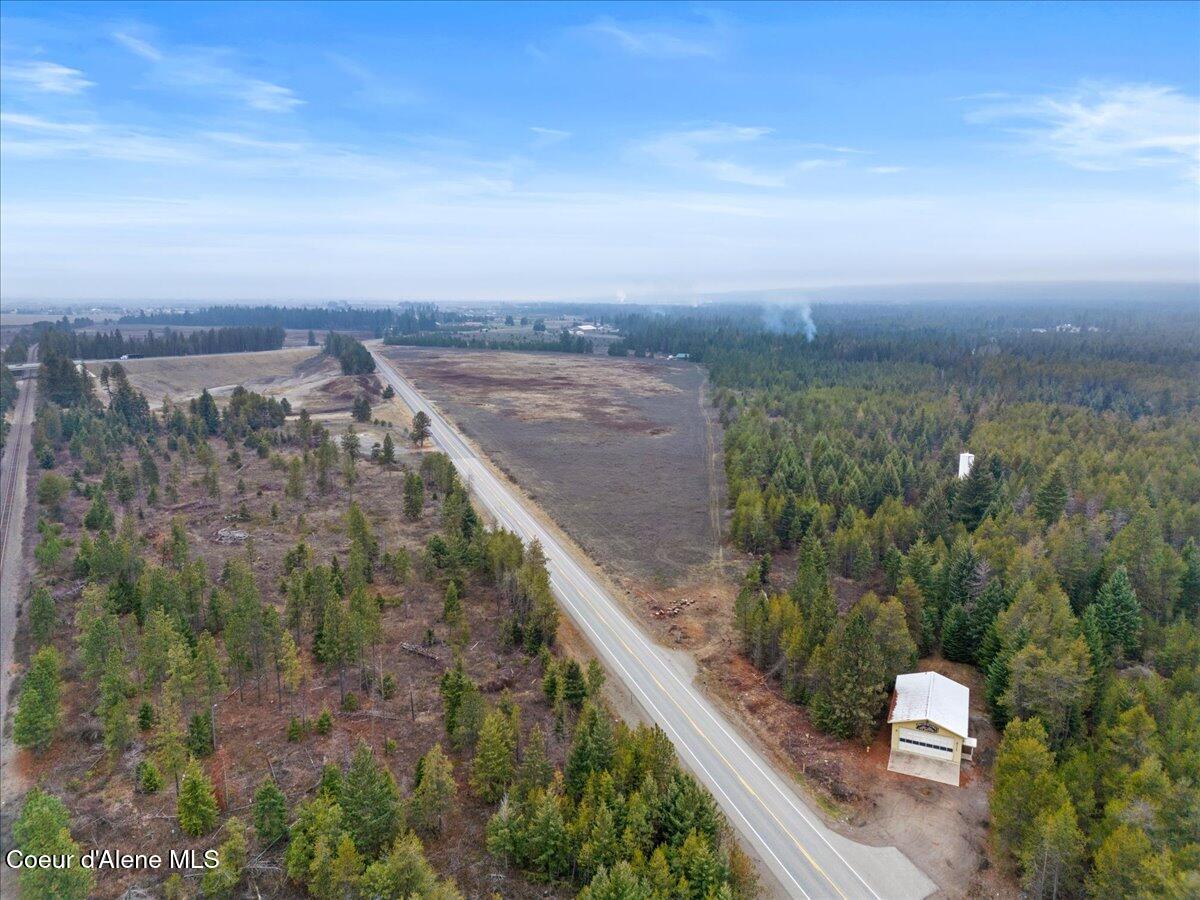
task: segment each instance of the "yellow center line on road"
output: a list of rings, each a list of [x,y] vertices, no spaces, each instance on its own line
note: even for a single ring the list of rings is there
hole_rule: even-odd
[[[844,900],[848,898],[753,786],[749,784],[738,769],[712,740],[659,679],[655,673],[645,668],[646,673],[664,696],[733,774],[746,791],[776,823],[780,829],[796,847],[810,865],[833,889]],[[492,499],[506,514],[515,529],[544,534],[550,543],[558,549],[565,561],[575,566],[581,577],[587,577],[573,561],[555,537],[538,524],[529,512],[521,507],[493,475],[491,480],[499,486]],[[629,655],[636,659],[638,655],[621,634],[609,617],[608,613],[620,615],[618,611],[604,609],[605,604],[588,601],[589,591],[580,585],[571,574],[567,566],[560,563],[561,574],[579,596],[580,600],[587,603],[612,633]],[[471,450],[443,420],[435,424],[443,426],[435,429],[443,445],[450,445],[460,453],[462,468],[473,470],[472,462],[479,467],[479,471],[485,480],[491,474]],[[809,896],[788,869],[777,857],[766,842],[727,795],[727,799],[744,822],[781,866],[805,897]],[[661,713],[657,706],[619,660],[613,659],[633,685],[643,695],[646,702],[670,730],[675,730]],[[418,393],[406,384],[396,385],[407,397],[410,407],[420,406]],[[857,871],[817,832],[827,845],[874,896],[878,897]],[[724,790],[695,754],[688,748],[697,764],[724,795]],[[576,619],[589,630],[593,632],[593,639],[599,644],[600,638],[576,610]],[[574,610],[575,604],[560,588],[560,595]],[[644,636],[639,635],[650,651],[654,653]],[[655,654],[659,661],[669,668],[670,664]],[[795,809],[795,802],[785,796],[785,800]],[[802,819],[812,828],[812,823],[801,813]],[[751,757],[750,761],[761,773],[761,769]],[[729,737],[728,732],[717,722],[718,727]],[[621,622],[625,627],[634,628],[631,623]],[[529,524],[521,527],[523,517]],[[686,747],[686,743],[680,738],[680,744]],[[401,376],[393,370],[394,374],[403,381]],[[440,415],[429,406],[440,420]],[[392,368],[389,362],[387,368]]]
[[[792,842],[812,867],[833,889],[843,900],[847,900],[846,896],[788,827],[770,807],[756,790],[749,784],[741,773],[718,747],[651,670],[646,667],[645,672],[682,717],[686,719],[698,735],[721,760],[734,775],[744,788],[776,823],[782,831]],[[517,504],[514,498],[510,498],[501,490],[493,499],[501,506],[515,527],[519,527],[522,513],[529,519],[532,524],[536,525],[531,515]],[[589,604],[597,614],[630,656],[636,659],[637,654],[606,615],[602,604]],[[579,595],[581,599],[587,602],[587,591],[579,585],[564,566],[560,565],[562,576]],[[646,701],[660,718],[665,718],[651,699],[646,695]],[[714,782],[717,781],[697,759],[697,763]],[[554,540],[558,550],[565,555],[566,551]],[[632,683],[637,683],[630,673],[625,670]],[[545,529],[540,529],[549,538],[554,539]],[[754,832],[753,826],[742,816],[747,825]],[[617,661],[623,670],[625,666]],[[797,881],[797,887],[804,891]],[[598,634],[594,639],[599,640]],[[663,661],[664,665],[671,664]]]

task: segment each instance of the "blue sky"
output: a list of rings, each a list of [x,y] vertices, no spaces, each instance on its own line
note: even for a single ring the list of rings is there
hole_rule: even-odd
[[[431,299],[614,297],[873,283],[1057,280],[1195,280],[1200,264],[1200,4],[835,4],[162,4],[0,3],[0,217],[0,289],[6,299]]]

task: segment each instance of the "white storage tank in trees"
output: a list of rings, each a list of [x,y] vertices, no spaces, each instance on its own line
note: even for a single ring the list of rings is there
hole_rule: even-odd
[[[959,459],[958,478],[963,479],[968,477],[971,471],[975,458],[974,454],[965,452],[959,454]]]

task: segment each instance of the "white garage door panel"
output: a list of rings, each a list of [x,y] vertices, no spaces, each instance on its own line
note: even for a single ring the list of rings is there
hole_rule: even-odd
[[[899,748],[909,752],[943,760],[952,760],[954,753],[954,740],[945,737],[912,729],[901,728],[899,732]]]

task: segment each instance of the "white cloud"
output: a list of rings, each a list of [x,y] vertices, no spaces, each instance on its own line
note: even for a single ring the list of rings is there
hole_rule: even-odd
[[[723,42],[724,30],[717,21],[711,18],[706,26],[697,28],[659,26],[643,23],[621,22],[606,16],[595,20],[583,28],[583,32],[634,55],[647,57],[668,59],[693,57],[716,58],[723,52]]]
[[[32,61],[3,67],[0,71],[0,77],[9,82],[15,82],[36,91],[46,93],[72,95],[81,93],[95,84],[80,70],[48,61]]]
[[[798,173],[841,164],[842,160],[836,157],[797,158],[771,164],[755,164],[732,158],[731,154],[738,147],[751,147],[773,134],[770,128],[717,124],[712,126],[696,129],[663,133],[640,145],[639,150],[660,164],[686,172],[705,175],[719,181],[752,187],[771,188],[783,187]],[[771,155],[778,157],[780,150],[788,153],[795,149],[810,148],[815,145],[779,142],[780,146],[771,148]],[[839,148],[838,152],[846,152],[849,148]]]
[[[1005,123],[1024,136],[1033,149],[1053,156],[1074,167],[1090,171],[1111,172],[1151,167],[1174,167],[1194,176],[1200,166],[1200,98],[1189,96],[1172,87],[1152,84],[1110,84],[1084,83],[1071,91],[1058,94],[995,100],[967,115],[970,121],[982,123]]]
[[[113,34],[114,39],[123,45],[133,53],[149,61],[158,62],[163,60],[163,55],[157,48],[147,41],[124,32],[118,31]]]
[[[289,112],[306,103],[291,88],[242,74],[230,62],[231,52],[222,48],[187,48],[176,50],[165,50],[143,38],[137,37],[125,31],[113,32],[113,38],[135,55],[152,64],[158,82],[184,88],[200,89],[234,100],[253,110],[268,112]]]
[[[907,167],[890,165],[880,165],[867,167],[867,171],[872,174],[884,175],[895,174],[905,171]]]
[[[77,123],[55,122],[37,116],[15,113],[0,113],[0,123],[13,127],[38,132],[57,134],[85,134],[93,131],[93,126],[87,124]]]
[[[534,133],[535,137],[533,143],[535,147],[544,147],[559,143],[570,138],[573,132],[554,128],[538,126],[531,126],[529,130]]]

